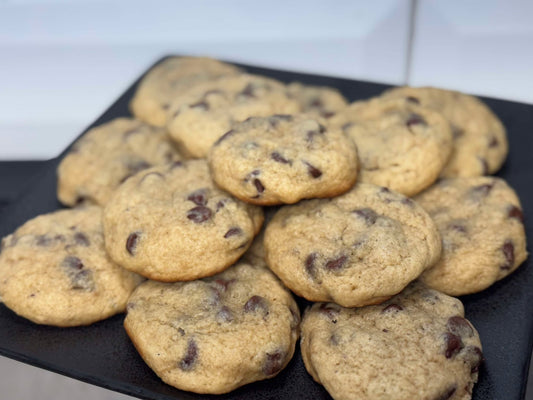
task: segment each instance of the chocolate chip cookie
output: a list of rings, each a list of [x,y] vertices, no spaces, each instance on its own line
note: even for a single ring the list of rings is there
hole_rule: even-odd
[[[275,115],[267,117],[253,117],[234,125],[231,130],[220,138],[211,149],[208,158],[213,178],[218,185],[244,201],[254,204],[267,205],[287,203],[291,204],[305,198],[333,197],[346,191],[354,184],[357,174],[357,151],[353,141],[336,128],[327,128],[322,119],[302,114],[298,115]]]
[[[230,130],[233,123],[242,121],[252,116],[265,116],[298,112],[300,108],[298,102],[289,98],[283,84],[273,79],[255,75],[244,74],[237,76],[231,76],[197,85],[174,99],[169,114],[168,130],[181,149],[190,156],[197,158],[205,157],[213,143],[226,132]]]
[[[141,281],[141,277],[120,267],[109,258],[105,251],[100,207],[92,206],[91,207],[62,210],[39,216],[27,222],[2,240],[2,249],[0,255],[0,295],[3,303],[17,314],[36,323],[65,327],[90,324],[124,311],[128,297]]]
[[[129,179],[114,193],[104,210],[104,227],[106,248],[112,258],[122,266],[151,279],[165,281],[191,280],[215,274],[233,264],[246,250],[259,230],[263,221],[262,208],[244,203],[216,187],[210,176],[206,160],[194,160],[155,167],[142,171]]]
[[[333,301],[346,307],[353,307],[379,303],[398,293],[427,268],[436,262],[441,253],[441,240],[435,225],[427,213],[411,199],[382,187],[370,184],[358,183],[348,192],[336,198],[303,201],[296,205],[282,207],[267,226],[264,241],[267,263],[276,275],[295,293],[312,301]]]
[[[127,316],[124,325],[132,341],[144,360],[164,382],[180,389],[200,393],[220,394],[228,392],[247,383],[274,377],[285,367],[293,355],[298,334],[299,310],[291,295],[267,268],[239,262],[222,273],[209,278],[190,282],[166,283],[147,281],[136,290],[129,300]]]
[[[403,292],[381,305],[347,309],[332,303],[317,303],[305,312],[301,327],[301,344],[302,356],[307,370],[317,382],[322,384],[334,399],[383,400],[412,400],[416,399],[447,400],[471,400],[473,385],[477,381],[479,368],[483,358],[479,336],[475,329],[464,317],[463,306],[459,300],[427,288],[417,282],[408,286]]]
[[[337,89],[324,86],[319,86],[305,85],[299,82],[292,82],[287,86],[287,90],[290,97],[298,101],[300,104],[302,111],[308,114],[327,119],[332,117],[339,111],[345,108],[348,103],[344,97]]]
[[[428,87],[415,88],[411,87],[401,87],[386,92],[382,97],[393,98],[403,98],[410,102],[430,108],[441,113],[450,123],[454,139],[453,151],[451,157],[441,174],[442,177],[470,177],[491,174],[500,169],[508,153],[508,144],[504,126],[495,114],[481,101],[475,97],[455,91]]]
[[[103,205],[107,202],[113,191],[130,176],[141,170],[151,166],[181,160],[181,156],[163,129],[152,127],[134,119],[124,118],[118,118],[90,130],[74,144],[69,152],[63,159],[58,168],[58,198],[65,205],[72,206],[82,201]]]
[[[358,180],[386,187],[406,195],[411,196],[423,190],[435,181],[448,160],[452,150],[452,135],[449,125],[443,116],[436,112],[403,99],[389,99],[375,98],[371,100],[353,103],[330,119],[332,125],[341,127],[347,135],[355,141],[358,149],[360,168]]]
[[[451,295],[461,295],[481,291],[514,271],[527,258],[526,243],[522,210],[517,195],[502,179],[493,177],[474,177],[470,178],[455,178],[445,179],[416,197],[416,201],[428,212],[435,222],[441,234],[443,243],[442,257],[436,265],[424,273],[421,278],[427,285]]]
[[[145,75],[139,84],[130,105],[131,112],[135,117],[152,125],[163,127],[167,121],[168,110],[173,99],[184,91],[199,83],[218,78],[222,76],[239,74],[243,71],[235,66],[213,59],[201,57],[170,57],[156,66]]]

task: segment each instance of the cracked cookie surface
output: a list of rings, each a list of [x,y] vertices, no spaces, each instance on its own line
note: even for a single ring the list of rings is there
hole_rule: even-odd
[[[347,193],[331,199],[306,200],[294,205],[282,207],[266,227],[264,245],[268,265],[293,292],[312,301],[332,301],[347,307],[379,303],[398,293],[427,268],[435,263],[440,255],[441,241],[435,225],[427,213],[411,199],[382,187],[370,184],[358,183]]]
[[[103,228],[101,222],[102,211],[98,206],[63,210],[39,216],[27,222],[10,235],[3,239],[0,257],[0,295],[4,304],[18,314],[36,323],[66,327],[90,324],[124,311],[128,298],[136,286],[142,281],[141,277],[118,266],[107,255],[104,248]]]
[[[521,206],[517,196],[504,180],[493,177],[473,177],[444,179],[415,198],[420,205],[425,208],[435,222],[440,232],[443,243],[442,258],[421,276],[421,280],[431,287],[452,295],[462,295],[481,291],[514,271],[527,257],[525,233]]]
[[[211,149],[208,158],[214,180],[221,187],[244,201],[254,204],[267,205],[286,203],[295,203],[304,198],[333,197],[346,191],[354,184],[357,174],[357,151],[354,142],[345,136],[340,129],[325,127],[322,120],[308,115],[275,115],[267,117],[252,117],[243,122],[233,125],[231,130],[219,139]]]
[[[164,382],[180,389],[200,393],[225,393],[250,382],[271,378],[279,373],[289,362],[294,352],[300,316],[298,308],[290,293],[266,267],[239,262],[222,273],[212,277],[190,282],[164,283],[149,281],[139,286],[128,302],[128,310],[124,325],[135,346],[145,361]]]
[[[330,303],[317,303],[305,312],[301,326],[301,344],[302,356],[307,370],[317,382],[321,383],[335,400],[359,399],[364,400],[409,400],[416,399],[439,400],[471,400],[473,385],[477,381],[479,368],[483,359],[479,335],[473,326],[465,319],[463,306],[459,300],[430,289],[419,283],[413,283],[402,292],[381,305],[349,309]]]
[[[263,213],[260,207],[244,203],[216,187],[210,176],[207,164],[204,160],[193,160],[150,168],[129,178],[114,194],[104,209],[104,227],[106,248],[112,258],[122,266],[151,279],[166,281],[190,280],[212,275],[225,269],[238,259],[250,245],[254,236],[259,230],[263,221]]]
[[[108,201],[113,191],[129,177],[139,171],[152,166],[176,161],[182,158],[167,134],[163,129],[152,127],[134,119],[126,118],[118,118],[94,128],[85,133],[73,146],[69,152],[63,159],[58,168],[58,198],[63,204],[71,206],[83,201],[103,205]]]

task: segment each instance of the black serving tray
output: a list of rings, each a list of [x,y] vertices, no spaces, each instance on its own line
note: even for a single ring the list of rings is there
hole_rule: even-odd
[[[313,381],[305,370],[298,347],[295,356],[286,369],[274,379],[250,384],[228,394],[218,396],[198,395],[178,390],[163,383],[145,364],[132,345],[122,326],[124,315],[119,315],[87,327],[63,328],[36,325],[16,315],[0,304],[0,354],[30,364],[96,385],[144,399],[231,399],[264,400],[331,399],[325,390]],[[486,361],[480,372],[480,378],[473,395],[474,400],[518,400],[524,398],[533,336],[533,267],[529,258],[515,273],[481,293],[461,298],[465,305],[467,318],[471,320],[480,333]],[[526,232],[530,239],[533,234],[533,106],[507,101],[484,99],[502,120],[508,130],[510,149],[508,160],[498,175],[507,180],[518,193],[522,202],[526,219]],[[56,159],[46,162],[28,187],[17,199],[0,210],[0,237],[9,234],[25,221],[37,215],[55,210],[61,207],[56,198],[56,169],[66,150]],[[349,100],[364,99],[381,93],[388,85],[247,66],[243,66],[248,72],[266,75],[286,82],[298,80],[304,83],[337,87]],[[138,80],[101,116],[89,128],[120,116],[130,116],[128,105],[136,87]]]

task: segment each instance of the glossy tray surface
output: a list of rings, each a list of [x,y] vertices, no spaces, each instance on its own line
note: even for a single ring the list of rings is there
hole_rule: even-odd
[[[304,369],[298,347],[295,356],[286,369],[274,379],[250,384],[226,395],[209,396],[183,392],[164,384],[144,363],[129,340],[122,326],[124,315],[119,315],[87,327],[63,329],[36,325],[16,315],[0,303],[0,354],[15,359],[97,385],[144,399],[245,399],[249,400],[284,399],[331,399],[324,389],[313,381]],[[467,316],[480,332],[486,360],[473,396],[477,400],[518,400],[524,398],[531,349],[533,328],[533,271],[530,257],[516,272],[482,293],[463,297]],[[533,147],[533,106],[501,100],[484,99],[502,120],[507,128],[510,144],[510,153],[506,163],[498,175],[504,178],[518,192],[524,209],[526,232],[529,238],[533,238],[533,157],[531,151]],[[58,158],[47,162],[20,197],[0,209],[0,237],[9,234],[25,221],[37,215],[60,208],[56,195],[56,168],[64,153]],[[249,72],[262,74],[288,82],[298,80],[304,83],[337,87],[349,100],[363,99],[379,94],[389,86],[380,84],[245,66]],[[100,117],[89,128],[120,116],[129,116],[128,103],[134,92],[137,81]]]

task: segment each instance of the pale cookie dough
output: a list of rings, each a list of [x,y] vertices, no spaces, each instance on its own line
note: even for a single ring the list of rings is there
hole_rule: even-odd
[[[163,127],[167,121],[168,110],[173,99],[196,84],[228,75],[235,75],[243,72],[240,68],[214,59],[199,57],[169,57],[156,66],[145,75],[139,84],[130,105],[131,112],[135,117],[152,125]]]
[[[253,204],[268,205],[287,203],[291,204],[305,198],[334,197],[350,189],[356,180],[357,172],[357,151],[354,143],[337,128],[326,128],[322,119],[303,114],[297,115],[275,115],[267,117],[252,117],[240,123],[234,124],[231,130],[219,139],[211,149],[208,159],[214,180],[221,187],[242,200]]]
[[[347,106],[348,102],[337,89],[324,86],[316,86],[306,85],[299,82],[292,82],[287,87],[288,95],[299,102],[303,112],[316,116],[327,119],[332,117],[339,111],[343,109]]]
[[[514,191],[501,178],[487,177],[474,177],[472,178],[455,178],[445,179],[416,197],[416,201],[428,212],[435,222],[442,237],[443,245],[442,257],[436,265],[424,273],[421,278],[428,286],[455,296],[481,291],[513,272],[527,257],[525,232],[523,222],[523,216],[519,200]]]
[[[427,107],[439,112],[448,120],[451,126],[454,138],[454,148],[450,159],[441,174],[442,177],[470,177],[491,174],[499,170],[508,153],[508,145],[505,129],[498,117],[481,101],[477,98],[469,95],[454,91],[429,87],[414,88],[410,87],[402,87],[393,89],[384,93],[383,97],[392,98],[404,98],[413,103]]]
[[[317,382],[322,384],[335,400],[471,400],[473,385],[477,382],[479,368],[483,359],[479,335],[473,326],[465,319],[463,306],[459,300],[427,288],[415,282],[407,287],[403,292],[381,305],[350,309],[344,308],[332,303],[318,303],[305,312],[301,326],[301,344],[302,356],[307,370]]]
[[[300,317],[298,308],[291,295],[267,268],[244,263],[239,263],[224,272],[210,278],[184,283],[162,283],[149,281],[140,286],[129,299],[127,316],[124,325],[132,341],[144,360],[164,382],[180,389],[200,393],[220,394],[228,392],[248,383],[274,377],[287,365],[294,353]]]
[[[341,127],[347,135],[353,139],[357,145],[360,167],[358,181],[387,187],[408,196],[416,194],[432,184],[438,177],[452,152],[452,134],[448,123],[443,116],[436,112],[401,99],[389,99],[375,98],[371,100],[353,103],[330,119],[331,125]]]
[[[176,141],[181,149],[190,156],[197,158],[205,157],[213,143],[226,132],[230,130],[233,123],[242,121],[252,116],[267,116],[275,114],[287,114],[299,112],[300,108],[299,103],[287,96],[285,85],[273,79],[249,74],[244,74],[237,76],[227,77],[197,85],[174,99],[169,114],[168,129],[172,138]]]
[[[106,248],[111,257],[122,266],[151,279],[165,281],[193,280],[218,273],[232,264],[247,250],[263,221],[263,213],[260,207],[244,203],[216,187],[209,174],[207,163],[203,160],[195,160],[156,167],[143,171],[127,180],[113,195],[104,210],[104,227]]]
[[[441,240],[435,225],[427,213],[411,199],[382,187],[358,182],[349,192],[333,199],[311,200],[303,201],[296,205],[282,207],[267,226],[264,241],[267,263],[276,275],[295,293],[312,301],[332,301],[347,307],[353,307],[379,303],[398,293],[427,268],[436,262],[441,253]]]
[[[19,315],[36,323],[63,327],[85,325],[107,318],[125,310],[127,299],[138,284],[142,281],[141,277],[120,267],[109,258],[105,251],[100,207],[92,206],[91,207],[62,210],[39,216],[27,222],[2,240],[2,249],[0,255],[0,297],[5,305]]]
[[[65,205],[72,206],[83,201],[103,205],[107,202],[114,190],[128,178],[137,172],[155,165],[173,162],[182,158],[164,130],[159,128],[152,127],[134,119],[124,118],[118,118],[90,130],[75,143],[61,162],[57,170],[58,180],[58,198]]]

